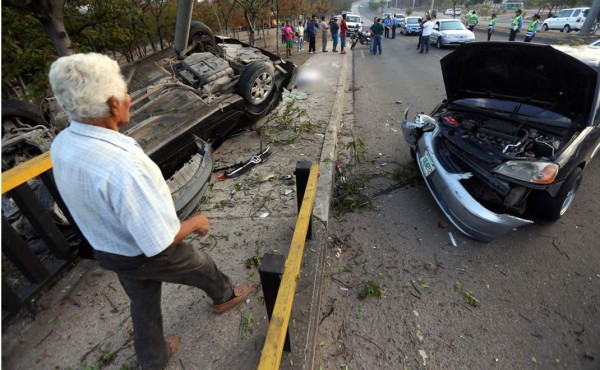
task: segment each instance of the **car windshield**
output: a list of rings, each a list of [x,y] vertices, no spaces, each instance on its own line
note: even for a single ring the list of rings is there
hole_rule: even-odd
[[[453,104],[469,108],[473,107],[486,110],[504,115],[528,117],[530,121],[536,122],[545,123],[551,126],[562,127],[566,128],[571,126],[572,122],[569,118],[549,110],[539,107],[513,101],[485,98],[468,98],[454,101]]]
[[[347,16],[346,19],[347,22],[360,22],[360,17],[354,16]]]
[[[440,25],[440,29],[441,31],[458,30],[464,30],[465,28],[461,21],[457,20],[455,21],[441,22]]]
[[[416,18],[407,18],[406,22],[408,23],[406,24],[416,24],[418,23],[418,19]]]

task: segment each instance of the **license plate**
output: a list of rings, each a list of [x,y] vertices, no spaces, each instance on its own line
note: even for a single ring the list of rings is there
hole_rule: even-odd
[[[429,155],[426,151],[420,158],[421,167],[425,178],[435,171],[435,168]]]

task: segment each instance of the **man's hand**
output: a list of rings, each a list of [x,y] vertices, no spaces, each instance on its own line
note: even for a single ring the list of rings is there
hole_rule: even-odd
[[[188,219],[193,223],[195,227],[193,232],[201,236],[204,236],[208,234],[209,228],[209,220],[204,214],[200,213],[194,215],[189,218]]]
[[[192,233],[195,233],[200,236],[206,236],[209,230],[209,219],[203,214],[200,213],[193,215],[181,222],[179,231],[176,235],[173,241],[170,246],[174,246],[178,244],[189,235]]]

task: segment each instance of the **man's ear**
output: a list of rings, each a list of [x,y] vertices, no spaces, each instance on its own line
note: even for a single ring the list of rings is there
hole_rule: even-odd
[[[107,100],[107,104],[110,110],[111,114],[111,115],[116,116],[118,113],[119,103],[117,99],[113,96]]]

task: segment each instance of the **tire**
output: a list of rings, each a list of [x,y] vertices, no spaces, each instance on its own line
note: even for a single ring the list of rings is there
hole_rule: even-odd
[[[215,41],[214,33],[212,31],[207,25],[201,22],[197,21],[192,21],[190,27],[188,42],[188,46],[192,44],[194,37],[201,37],[209,40],[213,42]]]
[[[354,38],[351,45],[350,49],[353,50],[356,45],[358,42],[359,38]]]
[[[3,129],[4,127],[4,120],[10,120],[13,116],[29,122],[26,122],[32,126],[43,125],[50,128],[49,120],[45,113],[41,111],[39,107],[26,101],[12,100],[2,100],[2,115]]]
[[[436,42],[436,45],[438,49],[442,49],[443,45],[442,44],[442,38],[440,37],[439,36]]]
[[[272,66],[262,61],[256,61],[247,65],[241,73],[238,83],[238,92],[246,101],[249,105],[258,106],[265,102],[275,87],[274,74],[274,70]]]
[[[562,30],[563,32],[570,33],[571,31],[571,29],[569,25],[568,24],[564,26]]]
[[[539,192],[534,199],[534,212],[539,218],[551,221],[556,221],[569,209],[574,199],[582,179],[582,169],[577,166],[571,173],[561,187],[555,197],[551,197],[547,192]]]
[[[548,31],[549,29],[548,25],[547,24],[543,24],[542,29],[544,31]]]

